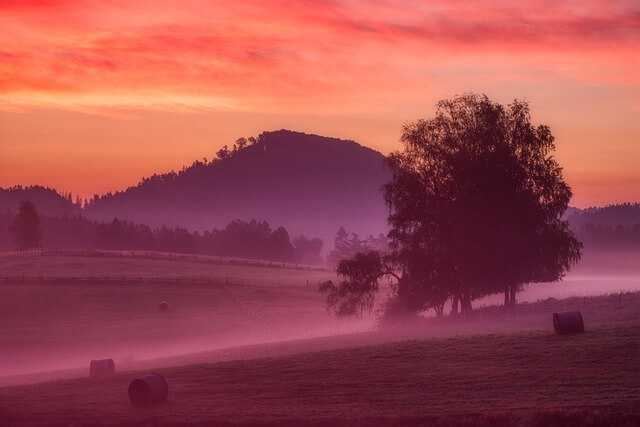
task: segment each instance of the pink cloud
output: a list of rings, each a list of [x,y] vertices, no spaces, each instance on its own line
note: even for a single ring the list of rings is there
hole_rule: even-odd
[[[100,2],[52,1],[0,2],[0,24],[5,29],[0,36],[0,99],[5,104],[33,103],[36,108],[40,97],[65,108],[94,102],[115,109],[113,103],[146,108],[193,103],[192,108],[208,108],[220,99],[238,109],[292,110],[304,103],[306,109],[361,110],[378,98],[415,99],[417,90],[455,82],[432,80],[440,73],[491,67],[497,78],[552,79],[554,75],[591,84],[638,85],[640,73],[637,54],[640,43],[640,6],[631,2],[562,2],[538,1],[517,3],[492,1],[475,8],[465,2],[441,0],[427,4],[404,1],[349,2],[329,1],[312,2],[262,1],[233,2],[167,1],[135,3],[119,0]],[[112,94],[131,94],[128,104],[125,97]],[[94,96],[73,97],[75,92]],[[318,101],[309,106],[309,98]],[[101,105],[83,105],[97,109]]]

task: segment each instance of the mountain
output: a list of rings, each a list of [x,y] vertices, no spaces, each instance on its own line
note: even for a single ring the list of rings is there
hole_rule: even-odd
[[[348,231],[374,235],[387,230],[386,218],[387,214],[379,188],[390,179],[389,171],[384,168],[382,154],[354,142],[284,130],[263,133],[256,139],[243,140],[232,150],[222,149],[211,163],[198,161],[176,173],[171,172],[142,179],[140,183],[123,191],[94,198],[82,209],[72,202],[70,195],[61,195],[54,190],[37,186],[0,189],[0,210],[16,210],[21,200],[32,200],[42,214],[52,216],[84,214],[89,219],[110,221],[115,217],[153,226],[178,226],[200,231],[223,228],[234,219],[267,221],[272,227],[284,226],[292,235],[320,236],[324,241],[326,250],[331,249],[337,229],[343,225]],[[640,204],[629,203],[598,208],[580,209],[570,207],[565,216],[575,231],[581,231],[587,223],[615,227],[619,224],[630,227],[640,224]]]
[[[348,231],[365,234],[386,232],[386,210],[379,188],[389,180],[389,172],[383,168],[383,154],[354,142],[284,130],[263,133],[257,138],[232,150],[218,151],[218,158],[211,162],[197,162],[177,173],[173,172],[144,179],[137,185],[123,191],[93,199],[85,207],[85,215],[91,219],[108,220],[117,217],[154,226],[167,225],[179,225],[190,229],[203,230],[223,227],[235,219],[249,220],[253,218],[266,221],[275,226],[283,225],[292,235],[320,236],[329,248],[339,227],[344,226]]]
[[[81,213],[81,206],[72,202],[71,194],[66,195],[62,195],[55,190],[47,187],[39,186],[30,186],[28,187],[17,186],[9,188],[0,188],[0,212],[8,211],[17,212],[21,201],[29,200],[37,206],[39,213],[50,216],[75,216]]]

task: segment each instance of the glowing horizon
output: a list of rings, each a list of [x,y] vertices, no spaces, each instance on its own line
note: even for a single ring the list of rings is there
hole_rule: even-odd
[[[481,92],[504,104],[517,97],[530,100],[534,122],[549,124],[556,138],[557,156],[574,191],[574,207],[640,200],[640,146],[640,5],[631,1],[554,2],[539,0],[514,4],[496,0],[474,7],[463,2],[442,0],[432,2],[390,1],[245,2],[161,1],[131,4],[122,0],[96,3],[66,0],[0,2],[0,172],[0,186],[40,184],[86,197],[135,185],[143,176],[179,169],[196,159],[209,158],[224,144],[231,145],[236,138],[282,128],[353,140],[385,153],[398,148],[401,123],[433,115],[435,101],[467,91]]]

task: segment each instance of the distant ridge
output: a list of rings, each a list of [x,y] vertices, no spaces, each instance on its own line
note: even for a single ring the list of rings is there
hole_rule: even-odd
[[[640,223],[640,203],[622,203],[620,204],[610,205],[602,207],[592,207],[584,209],[575,209],[566,217],[573,227],[578,228],[588,224],[602,225],[611,227],[622,226],[634,226]]]
[[[21,186],[16,186],[8,188],[0,188],[0,211],[10,211],[17,212],[19,205],[21,201],[29,200],[35,204],[41,214],[51,216],[72,216],[81,214],[81,206],[72,201],[71,194],[63,195],[54,189],[37,185],[25,187]]]
[[[326,249],[331,248],[338,227],[343,226],[350,232],[365,234],[387,233],[386,211],[379,188],[390,179],[390,172],[383,167],[383,154],[352,141],[285,130],[263,132],[258,138],[244,139],[232,149],[220,150],[216,159],[209,162],[197,161],[177,173],[171,172],[142,179],[139,184],[122,191],[94,198],[83,208],[73,201],[70,194],[64,195],[51,188],[40,186],[0,188],[0,211],[16,211],[21,200],[32,200],[42,214],[50,216],[73,216],[83,214],[90,219],[109,221],[116,217],[157,227],[167,225],[202,231],[224,227],[234,219],[266,221],[274,227],[283,226],[294,236],[302,234],[322,237]],[[640,227],[640,203],[623,203],[614,205],[582,209],[570,207],[564,216],[578,233],[587,225]]]

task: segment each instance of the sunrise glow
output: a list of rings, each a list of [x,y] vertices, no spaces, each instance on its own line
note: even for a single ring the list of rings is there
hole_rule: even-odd
[[[134,2],[117,0],[102,2],[59,0],[33,1],[1,1],[0,5],[0,186],[42,184],[86,197],[135,185],[141,177],[178,168],[211,154],[242,136],[251,136],[263,131],[284,128],[355,140],[385,154],[397,148],[402,123],[431,115],[436,100],[469,91],[482,92],[503,103],[519,97],[530,101],[535,121],[550,124],[556,137],[558,157],[574,190],[573,205],[583,206],[640,200],[640,147],[640,6],[634,1],[539,2],[488,1],[480,7],[457,1],[325,1],[303,2],[273,1],[174,1]]]

